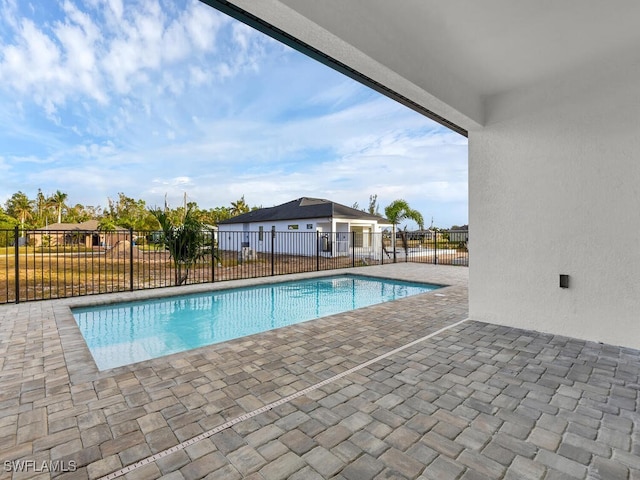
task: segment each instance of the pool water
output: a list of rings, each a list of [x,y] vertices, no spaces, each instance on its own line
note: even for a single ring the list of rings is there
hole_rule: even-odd
[[[74,308],[72,312],[99,369],[103,370],[225,341],[318,318],[418,294],[440,288],[439,285],[416,283],[351,275],[337,276],[214,291],[203,293],[83,308]]]

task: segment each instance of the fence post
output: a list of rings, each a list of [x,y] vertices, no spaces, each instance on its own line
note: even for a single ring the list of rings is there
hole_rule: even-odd
[[[402,238],[403,238],[403,246],[405,250],[405,263],[408,263],[409,249],[409,245],[408,243],[409,239],[408,239],[406,231],[405,231]]]
[[[215,266],[217,262],[216,263],[215,241],[215,231],[210,229],[211,237],[211,282],[214,283],[215,281]]]
[[[437,264],[437,231],[433,230],[434,236],[434,264]]]
[[[15,263],[14,267],[15,271],[15,303],[18,304],[20,299],[20,293],[19,270],[19,227],[16,225],[14,229],[14,247]]]
[[[397,231],[394,229],[392,233],[391,246],[393,250],[393,264],[397,263],[397,256],[396,252],[397,242]]]
[[[352,259],[352,267],[355,267],[355,234],[356,232],[352,230],[351,233],[351,239]]]
[[[275,237],[276,233],[275,228],[272,228],[271,241],[271,276],[275,276],[275,262],[274,253]]]
[[[133,230],[130,226],[129,231],[130,244],[129,255],[129,266],[130,270],[129,275],[129,287],[130,291],[134,291],[133,268],[134,263],[133,260],[134,245],[133,236]]]
[[[408,263],[409,251],[408,239],[405,237],[403,241],[403,246],[405,250],[405,263]]]
[[[381,259],[380,264],[383,265],[384,265],[384,257],[385,253],[384,240],[384,233],[382,232],[380,232],[381,248]]]
[[[320,232],[316,230],[316,271],[320,271]]]

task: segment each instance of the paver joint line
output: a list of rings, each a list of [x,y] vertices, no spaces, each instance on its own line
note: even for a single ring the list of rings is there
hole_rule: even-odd
[[[269,404],[247,413],[241,415],[201,434],[184,441],[179,444],[157,453],[139,461],[99,478],[98,480],[112,480],[122,476],[148,464],[185,448],[199,441],[210,437],[245,420],[252,418],[315,390],[386,358],[392,355],[440,334],[469,320],[469,318],[466,318],[399,347],[383,354],[377,357],[331,377]]]

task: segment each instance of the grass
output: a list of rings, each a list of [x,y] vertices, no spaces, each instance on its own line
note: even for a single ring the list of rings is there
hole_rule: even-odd
[[[31,248],[20,251],[19,259],[19,295],[21,301],[59,298],[125,291],[170,286],[174,284],[174,266],[166,250],[141,250],[131,261],[128,255],[120,256],[111,256],[107,253],[89,250],[70,253],[50,252]],[[190,271],[187,284],[285,274],[345,267],[351,266],[351,259],[347,257],[332,258],[300,257],[285,255],[275,255],[273,263],[270,255],[258,254],[256,260],[240,262],[236,252],[221,252],[219,261],[204,260],[195,265]],[[0,304],[14,302],[16,297],[15,255],[9,254],[0,259]]]
[[[135,248],[133,259],[125,252],[93,250],[75,247],[66,251],[20,247],[18,281],[20,301],[50,299],[172,286],[175,282],[173,263],[166,250],[155,248]],[[249,278],[343,268],[354,266],[354,259],[350,256],[335,257],[297,256],[280,254],[258,253],[252,261],[240,261],[236,251],[219,252],[219,260],[205,259],[191,268],[187,284]],[[15,255],[11,249],[0,249],[0,304],[15,302],[16,290]],[[355,266],[361,266],[377,264],[375,260],[355,258]],[[438,264],[453,263],[453,258],[438,256]],[[410,260],[432,263],[431,256],[415,257]],[[385,264],[393,257],[384,257]]]
[[[140,244],[136,243],[136,247],[143,251],[163,251],[166,249],[164,245],[160,244],[152,243],[148,243]]]
[[[18,250],[20,255],[32,255],[35,253],[41,253],[56,254],[71,253],[88,252],[93,250],[84,246],[79,246],[75,245],[71,246],[67,245],[67,246],[38,247],[26,246],[19,247]],[[15,246],[10,246],[8,247],[0,247],[0,256],[5,255],[15,255]]]

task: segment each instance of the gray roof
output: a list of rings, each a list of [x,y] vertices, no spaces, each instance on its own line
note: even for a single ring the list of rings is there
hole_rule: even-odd
[[[380,223],[386,223],[390,224],[389,220],[377,215],[374,215],[324,199],[303,197],[280,205],[272,207],[259,209],[219,222],[219,224],[232,224],[304,219],[321,218],[360,219],[374,220]]]

